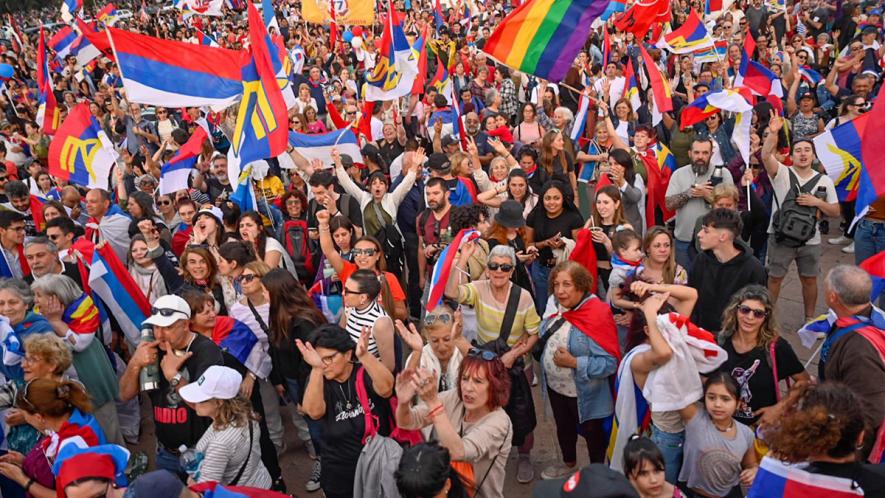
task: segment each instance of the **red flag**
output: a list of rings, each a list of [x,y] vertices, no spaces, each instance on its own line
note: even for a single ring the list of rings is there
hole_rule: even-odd
[[[420,94],[424,93],[424,87],[426,82],[427,64],[428,55],[427,54],[428,32],[428,27],[426,24],[422,30],[421,39],[421,45],[418,62],[418,73],[415,79],[412,90],[412,94]]]
[[[366,101],[363,105],[361,116],[357,127],[360,135],[365,136],[367,141],[373,141],[371,126],[371,118],[374,111],[375,102],[371,101]]]
[[[643,44],[639,43],[640,52],[646,69],[648,73],[653,92],[656,107],[659,112],[667,112],[673,110],[672,99],[670,84],[663,75],[658,67],[648,54]]]
[[[669,17],[669,0],[654,0],[648,4],[640,3],[636,3],[629,9],[618,17],[615,21],[615,26],[618,30],[633,33],[639,38],[644,39],[654,24],[658,22],[665,22]]]
[[[105,56],[114,61],[116,60],[110,45],[107,35],[103,32],[99,32],[95,23],[87,23],[78,17],[77,16],[76,21],[78,31],[94,46]]]
[[[863,167],[870,182],[861,181],[868,184],[859,186],[858,201],[872,203],[876,198],[885,195],[885,157],[882,153],[885,148],[885,135],[882,131],[885,127],[885,98],[879,97],[869,114],[862,138],[862,147]],[[872,186],[872,192],[868,187]]]
[[[593,245],[591,229],[580,229],[578,232],[575,246],[569,257],[570,260],[577,262],[586,268],[590,272],[593,277],[593,286],[594,290],[598,290],[598,278],[597,257]],[[608,178],[604,174],[603,177]]]
[[[746,35],[743,47],[743,49],[749,59],[752,59],[756,48],[756,43],[754,38],[750,30],[748,28]]]
[[[330,118],[332,122],[336,129],[340,129],[344,128],[348,125],[347,121],[343,118],[333,104],[329,103],[327,106],[327,110]]]
[[[41,25],[37,55],[37,82],[39,98],[40,101],[37,114],[37,122],[41,125],[43,132],[49,135],[54,135],[61,124],[60,110],[58,106],[54,92],[48,63],[49,59],[46,49],[45,33]]]
[[[643,153],[638,153],[644,164],[648,177],[646,209],[646,217],[647,227],[655,226],[656,219],[655,214],[656,208],[660,209],[663,214],[663,220],[666,221],[673,217],[674,213],[667,209],[665,199],[671,173],[669,168],[661,168],[658,163],[657,157],[653,148],[654,144],[650,144],[648,149]]]

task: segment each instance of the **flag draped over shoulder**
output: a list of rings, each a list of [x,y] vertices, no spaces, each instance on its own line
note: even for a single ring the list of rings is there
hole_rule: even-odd
[[[150,304],[112,248],[108,243],[99,247],[95,247],[91,256],[91,263],[89,269],[88,285],[110,311],[117,320],[125,336],[131,344],[137,344],[140,339],[140,331],[142,323],[150,316]]]
[[[495,30],[481,49],[495,59],[513,68],[553,82],[561,81],[571,67],[575,57],[588,39],[592,22],[603,13],[608,5],[606,0],[529,0],[512,11]]]
[[[49,59],[46,47],[45,35],[42,25],[40,31],[37,54],[37,74],[38,102],[39,104],[36,119],[37,124],[41,126],[43,132],[50,135],[54,135],[61,124],[60,110],[55,97],[49,66]]]
[[[366,76],[365,97],[366,101],[382,101],[391,100],[410,94],[418,73],[418,55],[409,44],[402,27],[402,21],[399,17],[392,0],[388,0],[388,11],[376,64],[371,73]]]
[[[804,470],[805,464],[790,465],[765,455],[762,460],[751,488],[748,493],[747,498],[800,498],[811,497],[846,498],[864,496],[864,491],[855,485],[852,479],[812,473]]]
[[[656,46],[676,54],[682,54],[689,53],[709,48],[714,46],[714,41],[693,8],[684,24],[677,29],[661,37]]]
[[[445,287],[448,280],[458,252],[463,244],[474,240],[480,237],[479,231],[471,229],[461,229],[450,244],[441,252],[431,274],[430,287],[430,292],[426,308],[429,313],[441,302],[444,295]]]
[[[118,64],[128,100],[132,102],[170,107],[203,106],[222,108],[234,103],[243,92],[242,72],[245,61],[243,52],[157,38],[112,28],[106,28],[112,41],[112,47]]]
[[[50,175],[81,186],[107,190],[110,172],[115,163],[117,155],[110,140],[105,134],[97,120],[90,112],[87,104],[80,102],[68,115],[50,144],[48,158]]]

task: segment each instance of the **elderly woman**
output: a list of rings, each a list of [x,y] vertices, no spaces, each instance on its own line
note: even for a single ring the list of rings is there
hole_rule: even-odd
[[[438,375],[431,370],[408,368],[397,377],[396,392],[399,402],[396,411],[396,422],[399,427],[412,429],[432,426],[436,440],[449,451],[452,459],[471,464],[473,475],[467,477],[476,491],[470,495],[482,498],[499,498],[504,496],[505,469],[514,432],[513,426],[503,407],[507,402],[510,392],[510,373],[495,352],[473,348],[462,360],[458,373],[458,387],[442,392],[438,390]],[[411,407],[410,400],[417,395],[422,403],[415,407]]]
[[[513,444],[520,447],[520,455],[517,477],[518,481],[528,483],[535,477],[529,457],[533,442],[532,432],[537,423],[529,382],[524,373],[523,355],[532,350],[537,341],[540,322],[531,294],[510,281],[518,260],[512,246],[498,245],[490,251],[487,262],[487,279],[461,284],[468,262],[476,249],[475,242],[463,244],[445,290],[445,295],[461,304],[471,305],[476,311],[477,335],[476,342],[480,348],[495,352],[505,367],[511,372],[511,395],[505,409],[513,422],[514,428]]]
[[[29,496],[37,498],[56,498],[55,477],[52,472],[52,465],[62,442],[73,437],[80,437],[90,446],[107,443],[102,430],[91,413],[92,407],[89,395],[81,384],[74,381],[60,381],[48,379],[35,379],[16,395],[16,405],[24,414],[25,422],[42,432],[50,435],[46,436],[25,455],[14,452],[9,453],[0,457],[0,474],[18,484]]]
[[[0,279],[0,314],[8,319],[13,332],[2,338],[0,344],[3,354],[3,360],[0,364],[0,372],[9,380],[23,380],[21,344],[27,336],[34,334],[50,333],[54,330],[47,320],[42,316],[30,310],[34,301],[34,297],[30,287],[23,281],[15,279]]]
[[[305,362],[312,368],[303,397],[302,408],[307,416],[322,423],[324,436],[323,445],[336,451],[325,451],[322,456],[322,469],[321,486],[326,497],[333,498],[343,498],[352,496],[356,466],[363,447],[363,439],[366,429],[365,410],[379,418],[379,433],[386,436],[389,431],[389,409],[384,408],[393,392],[393,375],[369,350],[369,334],[367,330],[362,334],[358,343],[354,344],[347,332],[336,325],[323,325],[315,331],[309,344],[297,339],[296,344]],[[362,407],[357,392],[358,385],[363,387],[370,401],[367,407]]]
[[[615,373],[621,355],[613,316],[608,305],[593,294],[593,277],[585,267],[573,261],[565,261],[555,266],[550,275],[550,293],[554,298],[555,310],[545,318],[542,328],[540,361],[543,393],[549,398],[556,425],[557,435],[564,463],[550,466],[542,472],[542,479],[555,479],[569,475],[575,471],[577,459],[576,446],[579,428],[587,444],[590,463],[603,463],[608,442],[603,423],[613,412],[614,404],[610,387],[611,378]]]
[[[37,279],[32,285],[35,298],[35,308],[46,318],[56,335],[63,338],[73,352],[73,365],[79,381],[86,387],[95,410],[95,416],[112,442],[116,444],[124,444],[120,430],[115,401],[118,396],[118,383],[115,371],[100,339],[96,340],[96,334],[100,333],[101,323],[98,310],[91,298],[68,276],[56,274],[48,274]]]
[[[414,324],[409,324],[408,329],[401,321],[397,320],[396,325],[399,335],[412,352],[406,360],[406,368],[422,368],[437,375],[440,393],[456,387],[458,380],[458,371],[463,355],[456,346],[456,342],[461,333],[461,324],[457,322],[456,313],[449,306],[442,304],[426,314],[423,320],[422,332],[427,341],[425,345]]]
[[[16,380],[11,380],[0,386],[0,409],[8,409],[5,421],[9,429],[6,440],[10,452],[28,453],[42,436],[40,432],[25,422],[24,413],[20,410],[14,407],[17,392],[25,387],[25,383],[39,378],[59,381],[63,380],[65,371],[71,366],[72,360],[71,352],[62,339],[52,334],[34,334],[27,337],[24,341],[25,354],[21,363],[25,378]]]

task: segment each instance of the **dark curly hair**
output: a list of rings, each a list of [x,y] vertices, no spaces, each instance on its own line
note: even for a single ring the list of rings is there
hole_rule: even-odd
[[[455,206],[451,207],[450,222],[451,229],[453,233],[458,233],[461,229],[474,228],[480,221],[481,216],[487,220],[489,219],[489,213],[487,207],[483,205],[472,204],[465,206]]]

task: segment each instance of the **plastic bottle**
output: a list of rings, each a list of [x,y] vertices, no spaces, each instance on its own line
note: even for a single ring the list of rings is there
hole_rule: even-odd
[[[151,391],[159,388],[160,377],[159,360],[142,368],[139,373],[140,390],[143,392]],[[141,329],[141,342],[153,342],[155,339],[152,326],[147,326]]]
[[[203,457],[202,453],[197,452],[194,448],[189,448],[182,444],[179,448],[180,454],[179,461],[182,468],[187,474],[196,480],[196,476]]]

